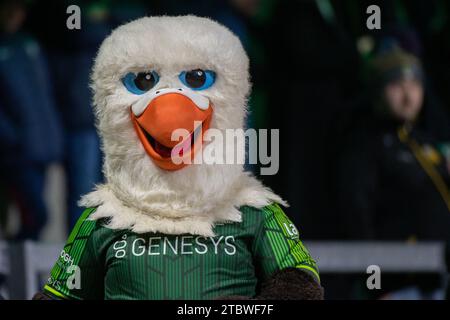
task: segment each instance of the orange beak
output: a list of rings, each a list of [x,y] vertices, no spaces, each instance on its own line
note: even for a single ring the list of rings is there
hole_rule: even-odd
[[[180,169],[193,162],[196,152],[201,152],[201,148],[203,143],[203,133],[209,129],[210,123],[212,116],[212,107],[210,102],[206,110],[201,109],[188,97],[180,93],[167,93],[154,98],[148,105],[143,113],[138,116],[131,112],[133,124],[139,138],[146,152],[157,166],[163,169],[172,171]],[[178,129],[183,129],[190,134],[183,136],[181,142],[172,140],[172,133]],[[180,158],[176,162],[172,161],[174,156]]]

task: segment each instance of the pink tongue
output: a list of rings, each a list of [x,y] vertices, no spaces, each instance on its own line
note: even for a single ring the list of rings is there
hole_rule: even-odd
[[[192,134],[187,138],[185,138],[182,142],[178,144],[174,147],[172,153],[175,155],[179,155],[177,156],[182,157],[184,153],[184,151],[189,151],[189,150],[191,146],[191,139],[193,139]]]
[[[182,157],[184,152],[189,150],[191,145],[192,134],[181,143],[172,148],[167,147],[163,145],[156,141],[155,140],[155,144],[154,148],[156,152],[164,158],[168,158],[172,156],[172,152],[176,155]]]

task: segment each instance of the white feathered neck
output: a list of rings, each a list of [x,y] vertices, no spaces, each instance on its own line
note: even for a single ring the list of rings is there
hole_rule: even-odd
[[[148,202],[120,189],[110,183],[99,185],[96,190],[84,196],[80,202],[82,207],[97,207],[96,211],[91,215],[91,219],[96,220],[107,218],[108,222],[107,227],[113,229],[128,229],[137,233],[144,233],[151,232],[167,234],[188,234],[199,235],[207,237],[214,236],[214,224],[221,223],[240,222],[242,218],[238,207],[246,205],[257,208],[261,208],[274,202],[287,206],[283,200],[269,189],[265,187],[257,180],[247,173],[242,173],[229,189],[218,198],[210,194],[206,198],[200,197],[195,201],[191,198],[167,192],[153,192],[154,202]]]

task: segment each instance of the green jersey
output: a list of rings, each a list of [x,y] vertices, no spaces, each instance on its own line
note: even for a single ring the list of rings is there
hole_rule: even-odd
[[[54,267],[44,289],[46,293],[58,298],[75,299],[210,299],[230,295],[255,296],[261,282],[269,278],[275,271],[288,267],[295,267],[309,273],[319,282],[319,277],[316,264],[300,240],[297,230],[278,205],[273,204],[262,209],[257,209],[250,207],[241,207],[242,222],[216,225],[214,229],[216,237],[205,237],[187,234],[179,235],[170,235],[153,233],[139,234],[126,230],[115,230],[108,228],[104,221],[90,221],[89,216],[95,209],[86,209],[71,233]]]

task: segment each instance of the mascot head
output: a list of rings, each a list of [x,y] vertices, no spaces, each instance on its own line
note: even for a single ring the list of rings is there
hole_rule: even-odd
[[[95,112],[104,154],[104,172],[107,182],[82,199],[81,205],[98,207],[95,218],[108,217],[112,228],[131,228],[136,232],[159,231],[172,234],[186,232],[210,236],[215,222],[240,221],[240,212],[236,209],[242,205],[263,206],[272,201],[282,202],[279,198],[261,185],[258,181],[243,171],[242,160],[232,164],[196,164],[195,159],[211,153],[216,143],[223,143],[208,138],[208,129],[213,128],[220,131],[243,128],[247,99],[250,88],[247,56],[238,38],[223,26],[209,19],[192,16],[168,17],[144,17],[119,27],[103,42],[96,59],[92,75]],[[176,131],[183,133],[174,138]]]

